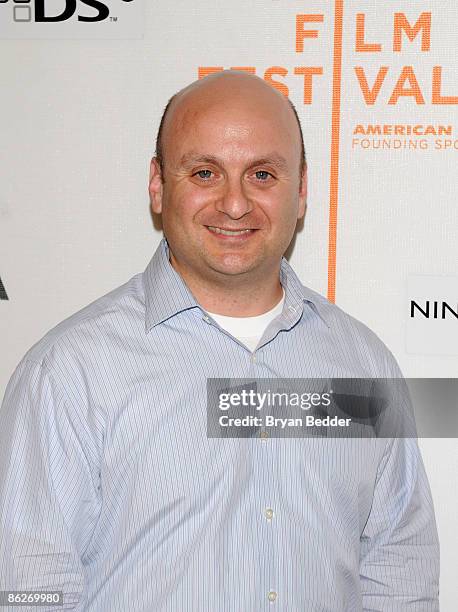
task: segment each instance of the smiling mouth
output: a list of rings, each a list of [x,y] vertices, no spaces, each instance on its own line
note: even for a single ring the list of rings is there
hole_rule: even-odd
[[[247,234],[253,232],[257,230],[251,228],[238,230],[230,230],[217,227],[213,226],[207,226],[207,227],[212,233],[225,235],[228,236],[237,236]]]

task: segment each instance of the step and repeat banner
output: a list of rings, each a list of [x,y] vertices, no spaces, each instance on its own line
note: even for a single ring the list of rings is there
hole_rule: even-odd
[[[61,320],[144,269],[162,236],[159,228],[150,215],[147,189],[149,165],[161,112],[170,96],[193,80],[232,67],[256,74],[291,98],[302,121],[309,173],[308,212],[287,257],[305,283],[372,328],[394,353],[405,376],[423,378],[458,377],[458,228],[457,201],[458,119],[458,6],[454,0],[332,1],[277,0],[242,2],[166,0],[0,0],[1,163],[0,168],[0,398],[13,369],[29,347]],[[455,528],[457,452],[455,439],[421,440],[435,501],[442,547],[442,610],[454,610],[458,595],[452,570],[458,565]]]

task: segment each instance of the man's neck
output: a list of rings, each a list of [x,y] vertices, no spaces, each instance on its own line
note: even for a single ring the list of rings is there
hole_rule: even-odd
[[[266,313],[277,305],[283,297],[283,290],[279,278],[280,264],[277,270],[258,279],[251,277],[243,279],[239,277],[227,278],[219,282],[211,282],[196,276],[178,265],[172,254],[170,254],[170,262],[172,266],[180,275],[197,301],[203,309],[216,314],[233,317],[249,317],[256,316]]]

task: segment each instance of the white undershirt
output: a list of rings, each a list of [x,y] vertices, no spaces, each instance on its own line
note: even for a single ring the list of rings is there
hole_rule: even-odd
[[[258,316],[246,317],[233,317],[217,314],[207,311],[210,316],[224,329],[229,333],[247,346],[252,352],[255,349],[265,330],[271,321],[279,315],[282,311],[285,298],[285,293],[282,286],[283,295],[278,304],[268,311]]]

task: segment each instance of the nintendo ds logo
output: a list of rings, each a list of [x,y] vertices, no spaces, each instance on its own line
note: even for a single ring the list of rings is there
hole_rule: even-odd
[[[143,0],[0,0],[0,38],[52,38],[79,37],[86,38],[90,37],[113,38],[140,38],[143,34]]]

